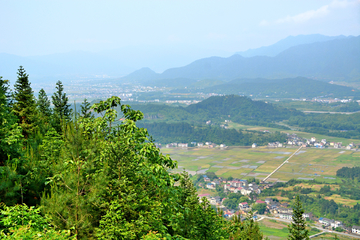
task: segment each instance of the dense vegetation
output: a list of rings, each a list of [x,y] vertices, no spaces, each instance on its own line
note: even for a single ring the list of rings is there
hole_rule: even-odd
[[[188,88],[181,91],[182,92],[196,92],[226,94],[240,94],[248,96],[250,95],[261,98],[269,97],[276,98],[302,98],[325,97],[335,97],[360,96],[360,91],[348,87],[336,85],[321,81],[300,77],[296,78],[274,79],[263,79],[259,78],[251,79],[236,79],[229,82],[214,86],[202,88],[203,89],[194,89]],[[173,90],[174,93],[179,91]]]
[[[39,99],[35,99],[28,77],[22,66],[19,70],[14,93],[9,92],[9,82],[0,78],[0,150],[0,236],[5,239],[250,239],[263,239],[258,226],[250,217],[242,223],[238,218],[228,221],[210,207],[205,199],[200,203],[193,185],[187,174],[171,174],[169,170],[176,168],[178,164],[167,156],[162,155],[156,147],[145,129],[136,126],[136,122],[143,118],[143,113],[133,110],[127,105],[122,105],[118,97],[113,97],[95,104],[91,108],[99,117],[95,118],[89,111],[91,107],[84,100],[80,114],[71,111],[61,81],[56,84],[57,92],[51,97],[54,108],[50,109],[50,101],[43,89],[39,95]],[[121,124],[113,125],[118,114],[114,107],[120,107],[123,120]]]
[[[289,118],[291,116],[302,116],[304,114],[294,109],[289,109],[285,108],[261,101],[254,101],[247,97],[243,97],[235,95],[230,95],[226,96],[221,96],[211,97],[196,104],[189,105],[188,107],[173,107],[157,104],[133,105],[134,109],[138,109],[145,113],[145,119],[159,119],[169,121],[185,121],[193,123],[204,123],[209,120],[220,123],[225,120],[229,120],[240,123],[250,123],[256,125],[264,125]]]
[[[355,113],[353,114],[310,114],[302,116],[290,117],[288,123],[289,125],[303,128],[304,131],[309,132],[322,134],[330,136],[334,136],[339,137],[360,139],[360,113]]]
[[[346,167],[344,167],[336,171],[336,176],[346,178],[350,178],[354,180],[356,178],[360,179],[360,167],[350,167],[352,168]]]
[[[266,133],[254,131],[238,131],[234,129],[225,129],[215,126],[197,125],[193,126],[185,122],[175,123],[165,123],[161,122],[149,123],[140,123],[136,124],[140,127],[146,128],[153,137],[156,142],[163,143],[179,142],[183,143],[200,142],[212,142],[217,144],[238,145],[248,146],[254,143],[261,145],[276,141],[283,142],[286,140],[286,134],[278,132],[272,133]]]
[[[157,104],[132,105],[136,108],[144,112],[146,126],[150,128],[151,133],[160,141],[166,140],[172,142],[178,141],[171,137],[172,134],[160,129],[160,121],[167,130],[170,126],[180,134],[185,131],[190,134],[200,131],[200,136],[214,136],[215,130],[218,137],[222,131],[215,128],[211,128],[197,127],[197,125],[202,124],[209,120],[215,125],[224,124],[225,119],[226,120],[246,125],[257,125],[261,126],[288,129],[287,127],[279,125],[278,123],[284,121],[287,125],[299,128],[303,131],[331,136],[360,139],[360,113],[348,114],[305,114],[292,108],[288,109],[275,104],[267,103],[263,101],[254,101],[249,98],[234,95],[211,97],[199,103],[190,105],[187,107],[172,107],[167,105]],[[193,141],[189,138],[179,137],[179,141],[185,142]],[[237,140],[228,145],[243,144],[241,140]],[[263,141],[257,140],[253,142],[265,142],[272,141],[270,138]],[[347,106],[352,109],[356,108],[355,103]],[[177,124],[165,125],[164,122],[169,123],[179,123]],[[234,132],[227,132],[233,136]],[[183,123],[188,123],[192,126]],[[155,122],[154,124],[149,124]]]
[[[333,103],[327,103],[308,101],[279,101],[273,103],[283,107],[290,108],[294,108],[298,110],[305,111],[317,111],[336,112],[353,112],[360,111],[360,104],[354,101],[346,103],[337,102]]]

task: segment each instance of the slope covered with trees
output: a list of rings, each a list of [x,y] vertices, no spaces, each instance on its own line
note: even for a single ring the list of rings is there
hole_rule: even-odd
[[[335,97],[356,96],[360,96],[360,92],[359,90],[348,87],[331,84],[323,81],[316,80],[300,77],[295,78],[273,79],[263,79],[259,78],[253,79],[236,79],[226,83],[219,85],[202,89],[196,91],[201,91],[205,93],[234,94],[242,94],[247,96],[251,95],[254,97],[259,97],[264,98],[267,96],[277,98],[310,98],[322,96]]]
[[[188,123],[165,123],[161,122],[147,123],[140,123],[136,124],[140,127],[146,128],[152,136],[156,142],[163,143],[179,142],[183,143],[200,142],[212,142],[218,144],[225,144],[229,146],[236,145],[248,146],[254,143],[261,145],[266,145],[270,142],[285,142],[287,135],[279,132],[272,133],[268,133],[253,131],[238,131],[234,129],[225,129],[214,126],[197,125],[193,126]]]
[[[30,128],[18,121],[17,116],[12,113],[14,104],[20,105],[20,98],[14,99],[8,89],[8,82],[0,78],[1,122],[0,208],[0,238],[11,239],[233,239],[262,239],[262,235],[257,224],[250,217],[242,222],[238,218],[228,221],[210,207],[206,198],[200,203],[193,185],[186,173],[180,174],[172,174],[168,171],[177,167],[177,162],[161,154],[152,141],[146,129],[137,127],[135,123],[143,118],[143,113],[133,110],[127,105],[123,105],[118,97],[113,97],[95,104],[91,107],[96,114],[101,116],[96,118],[88,114],[88,105],[84,102],[82,114],[75,113],[69,118],[66,113],[69,109],[66,96],[61,87],[61,83],[57,84],[57,93],[51,98],[55,107],[53,111],[48,109],[48,99],[43,90],[31,113],[40,116],[35,128]],[[120,124],[114,125],[119,114],[125,120]],[[30,94],[30,85],[24,85]],[[120,107],[119,113],[114,108]]]

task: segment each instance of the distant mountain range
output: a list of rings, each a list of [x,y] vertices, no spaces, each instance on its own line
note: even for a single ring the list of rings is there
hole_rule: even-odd
[[[201,59],[183,67],[173,68],[167,70],[160,74],[155,73],[149,69],[141,69],[131,74],[119,79],[122,81],[135,81],[150,84],[149,80],[170,79],[193,79],[194,82],[204,79],[213,79],[227,81],[239,78],[266,78],[270,79],[291,78],[301,76],[326,81],[360,81],[360,36],[356,37],[339,37],[338,39],[295,46],[289,48],[274,57],[262,56],[258,56],[246,58],[236,54],[227,58],[213,57]]]
[[[309,34],[311,35],[306,35],[290,36],[286,38],[281,40],[276,43],[269,46],[264,46],[259,48],[246,50],[246,51],[237,52],[235,53],[245,57],[264,56],[268,56],[273,57],[286,50],[292,47],[304,44],[309,44],[319,42],[323,42],[338,39],[346,38],[346,37],[342,35],[338,36],[326,36],[319,34]]]
[[[207,51],[209,55],[217,51],[200,49],[195,53],[185,56],[164,46],[162,49],[149,47],[121,49],[96,53],[77,51],[66,53],[41,56],[23,57],[4,53],[0,53],[0,75],[12,81],[16,80],[16,71],[21,64],[30,75],[32,83],[41,83],[59,80],[63,81],[90,78],[103,78],[106,82],[109,77],[116,78],[121,77],[118,82],[135,82],[151,86],[166,85],[181,87],[191,84],[196,85],[198,80],[227,81],[239,78],[269,78],[276,79],[300,76],[327,81],[360,81],[360,46],[359,37],[348,37],[340,36],[332,37],[320,35],[300,35],[294,37],[290,36],[270,46],[237,53],[230,57],[225,58],[219,57],[212,57],[200,59],[182,67],[170,68],[159,74],[148,68],[143,68],[130,74],[135,69],[139,66],[158,66],[178,66],[199,55],[204,56]],[[219,54],[224,56],[223,52],[218,51]]]

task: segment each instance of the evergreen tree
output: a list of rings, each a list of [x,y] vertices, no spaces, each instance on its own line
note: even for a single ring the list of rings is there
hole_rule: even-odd
[[[51,114],[50,101],[47,96],[46,91],[45,93],[44,89],[41,89],[39,92],[38,98],[37,105],[41,114],[45,117],[47,118],[50,117]]]
[[[16,82],[14,86],[14,99],[15,101],[13,105],[13,110],[18,119],[18,122],[21,127],[23,131],[23,137],[28,138],[30,134],[34,133],[36,128],[36,104],[31,86],[29,81],[28,76],[21,65],[18,70],[18,77]]]
[[[0,75],[0,166],[3,166],[8,158],[8,156],[16,157],[18,149],[18,143],[17,139],[22,136],[20,136],[21,129],[18,126],[16,117],[11,109],[10,103],[9,82],[8,80],[3,80]]]
[[[52,97],[52,102],[54,106],[54,126],[58,132],[61,128],[61,124],[63,124],[67,122],[70,118],[71,113],[70,104],[68,104],[68,97],[67,97],[65,92],[64,91],[63,85],[61,81],[56,82],[56,88],[57,90]]]
[[[93,117],[93,113],[92,115],[90,111],[91,107],[91,105],[88,101],[87,103],[87,99],[85,97],[84,101],[81,106],[81,116],[85,118],[91,118]]]
[[[295,199],[295,202],[293,208],[292,222],[288,227],[290,234],[288,238],[290,240],[298,240],[309,239],[309,232],[306,228],[306,221],[304,217],[303,216],[304,210],[303,210],[299,195],[297,195]]]

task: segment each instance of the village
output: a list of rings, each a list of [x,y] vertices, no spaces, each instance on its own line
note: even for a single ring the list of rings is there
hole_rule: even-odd
[[[214,190],[219,193],[222,192],[226,194],[237,193],[242,195],[239,199],[240,201],[236,207],[236,209],[230,209],[224,205],[226,205],[227,197],[213,196],[208,193],[198,195],[199,199],[199,202],[208,201],[210,205],[211,205],[219,211],[220,210],[225,218],[232,218],[236,215],[240,216],[241,219],[245,219],[251,213],[254,219],[255,220],[259,220],[266,216],[267,217],[273,218],[289,222],[292,220],[292,215],[293,211],[289,203],[284,201],[282,202],[275,198],[266,198],[262,201],[258,195],[262,190],[273,187],[275,183],[261,183],[256,179],[253,183],[243,179],[235,179],[229,180],[220,177],[216,179],[211,180],[207,175],[203,175],[202,181],[198,183],[198,187]],[[360,226],[347,227],[342,222],[335,219],[329,219],[322,217],[316,217],[310,212],[306,212],[302,215],[306,220],[311,222],[319,228],[351,234],[360,235]]]
[[[291,134],[287,133],[287,142],[272,142],[268,143],[267,147],[272,148],[300,147],[301,146],[304,148],[310,147],[319,148],[329,148],[349,150],[357,151],[357,147],[352,143],[345,146],[342,145],[342,142],[329,142],[325,139],[320,140],[315,137],[311,137],[310,139],[305,139],[300,137],[295,134]],[[165,144],[165,148],[171,148],[175,147],[182,148],[194,147],[205,148],[217,148],[224,149],[228,147],[224,144],[217,144],[210,142],[194,142],[188,143],[171,143]],[[160,148],[163,147],[161,143],[156,143],[156,146]],[[258,147],[257,143],[253,143],[251,147],[254,148]],[[269,132],[268,130],[264,130],[264,132]]]

